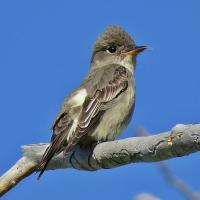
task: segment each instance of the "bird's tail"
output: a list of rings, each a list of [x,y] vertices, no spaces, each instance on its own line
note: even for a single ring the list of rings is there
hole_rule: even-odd
[[[61,151],[61,147],[64,142],[65,136],[66,135],[62,133],[58,135],[53,139],[53,140],[49,146],[47,148],[44,153],[41,161],[38,166],[38,170],[40,170],[40,172],[38,176],[38,179],[40,179],[40,178],[44,172],[47,167],[48,164],[54,155],[59,153]]]

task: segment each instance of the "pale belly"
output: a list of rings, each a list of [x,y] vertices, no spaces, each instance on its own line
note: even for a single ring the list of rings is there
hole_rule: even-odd
[[[97,127],[93,132],[93,133],[88,134],[85,142],[87,143],[91,143],[107,141],[115,140],[123,131],[127,126],[130,119],[132,115],[134,104],[134,92],[132,87],[131,86],[128,90],[119,96],[115,105],[107,110],[101,119],[101,121]]]

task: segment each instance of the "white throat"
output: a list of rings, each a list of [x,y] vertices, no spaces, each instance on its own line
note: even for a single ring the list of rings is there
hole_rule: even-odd
[[[134,70],[135,66],[133,65],[135,65],[133,61],[132,56],[129,55],[127,56],[123,59],[122,60],[120,59],[119,58],[114,60],[115,61],[108,59],[103,61],[101,60],[96,60],[95,63],[92,64],[92,68],[100,68],[107,65],[112,64],[116,64],[120,65],[124,67],[133,74],[134,74]]]

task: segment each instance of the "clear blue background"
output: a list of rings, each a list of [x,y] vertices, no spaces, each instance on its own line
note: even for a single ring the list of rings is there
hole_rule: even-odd
[[[51,134],[50,126],[63,100],[64,96],[78,86],[88,70],[92,47],[93,43],[97,37],[108,25],[115,24],[122,26],[133,36],[137,44],[151,46],[154,50],[148,51],[139,56],[137,66],[136,74],[137,92],[136,107],[133,120],[122,137],[131,137],[140,124],[152,133],[157,133],[171,129],[176,123],[192,123],[199,122],[200,108],[200,94],[199,90],[200,80],[200,26],[200,1],[176,1],[142,0],[138,1],[130,0],[118,1],[114,0],[88,1],[44,1],[0,0],[0,125],[1,129],[0,156],[0,175],[14,164],[21,157],[20,145],[41,142],[48,142]],[[148,192],[166,200],[171,199],[181,200],[182,196],[167,184],[159,170],[157,163],[151,164],[133,164],[110,170],[102,170],[95,172],[87,172],[68,169],[46,172],[40,181],[36,181],[36,174],[32,175],[23,181],[3,197],[7,200],[24,199],[34,200],[39,199],[72,199],[76,200],[85,199],[89,200],[112,199],[118,200],[125,199],[131,200],[136,195],[142,192]],[[174,174],[188,183],[194,191],[200,191],[200,177],[199,173],[200,161],[199,152],[192,155],[167,161]]]

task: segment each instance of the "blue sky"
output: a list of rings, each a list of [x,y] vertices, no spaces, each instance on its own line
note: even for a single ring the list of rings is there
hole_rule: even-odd
[[[136,106],[133,119],[127,130],[121,137],[132,137],[138,126],[143,126],[152,133],[157,133],[171,129],[176,123],[199,123],[200,104],[199,79],[200,69],[199,51],[200,45],[199,11],[200,2],[175,0],[171,1],[126,0],[122,1],[111,0],[91,1],[87,0],[83,1],[23,1],[1,0],[0,5],[0,89],[1,93],[0,104],[1,143],[0,148],[0,175],[15,163],[21,156],[20,146],[24,144],[36,143],[49,141],[51,134],[50,126],[65,96],[76,87],[77,87],[88,70],[92,47],[93,43],[97,37],[108,25],[115,24],[122,26],[131,34],[137,44],[150,46],[154,50],[146,52],[139,56],[137,65],[136,76],[137,91]],[[133,164],[110,170],[102,170],[95,172],[87,172],[68,169],[46,172],[40,181],[36,181],[36,174],[32,175],[19,184],[3,198],[7,200],[22,199],[56,199],[61,198],[78,200],[83,199],[91,200],[110,199],[120,200],[125,199],[131,200],[136,195],[142,192],[148,192],[166,200],[171,199],[181,200],[182,196],[165,182],[156,163],[149,164]],[[174,174],[188,183],[194,191],[200,191],[199,178],[200,157],[198,153],[192,155],[167,161]]]

